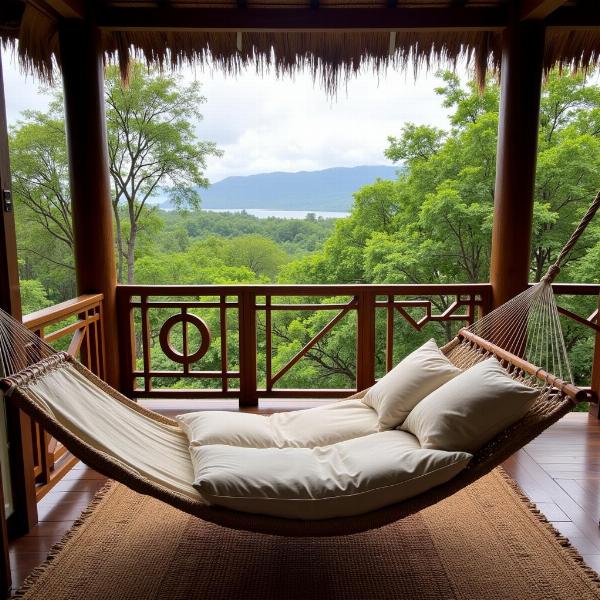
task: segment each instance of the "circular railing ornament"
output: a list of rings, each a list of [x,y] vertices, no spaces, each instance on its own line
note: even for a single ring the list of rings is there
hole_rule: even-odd
[[[211,340],[210,330],[204,320],[194,314],[186,313],[181,313],[172,316],[165,321],[161,327],[159,334],[159,343],[164,354],[173,361],[180,364],[190,364],[195,362],[204,356],[209,348]],[[173,347],[170,340],[171,329],[180,322],[183,327],[186,323],[195,326],[201,336],[201,342],[199,347],[194,353],[184,352],[180,352]],[[184,350],[187,345],[184,341]]]

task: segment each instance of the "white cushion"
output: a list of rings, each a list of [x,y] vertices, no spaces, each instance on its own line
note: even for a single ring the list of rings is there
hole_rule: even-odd
[[[396,430],[377,433],[327,446],[314,448],[242,448],[224,445],[190,446],[195,477],[194,486],[208,502],[239,511],[299,519],[322,519],[361,514],[417,495],[454,477],[468,464],[472,455],[462,452],[449,452],[421,449],[416,438],[408,433]]]
[[[363,402],[378,412],[380,431],[395,428],[403,422],[411,410],[424,398],[436,389],[461,373],[460,369],[454,366],[439,349],[433,338],[407,356],[372,387],[368,391],[363,398]]]
[[[418,404],[403,423],[402,430],[415,434],[423,448],[452,451],[461,450],[473,453],[500,432],[525,415],[540,392],[512,379],[495,358],[490,358],[472,367],[433,392]]]
[[[205,411],[181,415],[177,417],[192,445],[221,444],[254,448],[311,447],[327,445],[341,441],[374,433],[378,430],[378,421],[376,412],[358,400],[346,400],[309,409],[278,413],[268,416],[245,413],[221,411]]]

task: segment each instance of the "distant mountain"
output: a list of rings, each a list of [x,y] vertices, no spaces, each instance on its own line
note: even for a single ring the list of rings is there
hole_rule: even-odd
[[[229,177],[213,184],[207,189],[201,189],[202,207],[209,209],[259,209],[282,210],[345,211],[350,209],[353,199],[351,195],[364,185],[372,183],[378,178],[393,180],[399,167],[391,166],[360,166],[349,168],[332,168],[318,171],[286,172],[278,172],[244,176]]]

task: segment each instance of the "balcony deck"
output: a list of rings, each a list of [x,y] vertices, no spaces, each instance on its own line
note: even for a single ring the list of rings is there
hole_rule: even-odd
[[[505,463],[505,468],[552,523],[581,553],[589,566],[600,572],[600,425],[599,419],[585,413],[571,413]],[[47,552],[71,526],[96,492],[107,479],[79,463],[39,503],[39,524],[26,536],[11,543],[10,554],[14,589],[18,588],[29,572],[45,559]],[[199,409],[199,404],[181,400],[159,401],[146,401],[154,410],[171,415]],[[251,411],[264,413],[307,407],[317,402],[270,400],[262,402],[259,408]],[[237,402],[229,400],[202,402],[201,407],[209,409],[236,409]]]

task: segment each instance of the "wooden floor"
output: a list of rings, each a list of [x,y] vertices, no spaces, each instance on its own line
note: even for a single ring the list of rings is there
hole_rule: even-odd
[[[505,468],[554,525],[565,535],[584,557],[589,566],[600,572],[600,421],[583,413],[573,413],[566,417],[505,463]],[[28,535],[12,542],[10,552],[14,590],[18,588],[28,573],[45,559],[49,550],[68,530],[107,479],[79,463],[39,504],[39,525]],[[189,410],[189,403],[175,406],[171,401],[168,405],[157,403],[151,406],[161,412],[176,414]],[[294,408],[299,405],[282,402],[261,404],[260,412]],[[220,409],[230,408],[226,402],[212,405]]]

